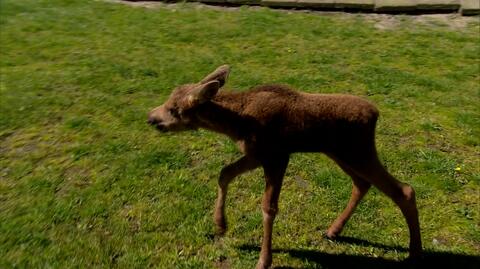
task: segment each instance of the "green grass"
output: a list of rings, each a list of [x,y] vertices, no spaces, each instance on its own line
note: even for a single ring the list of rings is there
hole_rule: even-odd
[[[0,0],[0,268],[39,268],[141,268],[149,266],[164,268],[205,268],[216,267],[251,268],[255,265],[262,233],[260,202],[263,186],[261,170],[242,176],[232,184],[227,209],[229,231],[224,239],[213,239],[212,213],[216,190],[216,179],[222,166],[240,157],[234,146],[226,137],[204,131],[173,134],[159,134],[145,123],[147,112],[164,101],[175,86],[196,81],[220,64],[229,63],[233,70],[226,88],[243,89],[261,83],[284,83],[309,92],[340,92],[364,96],[377,104],[381,111],[377,139],[382,159],[391,172],[416,188],[424,244],[432,259],[443,265],[472,267],[480,252],[480,166],[479,162],[480,142],[480,43],[478,19],[473,19],[464,27],[453,29],[444,24],[422,24],[407,16],[397,17],[400,23],[395,29],[379,30],[363,15],[289,13],[261,8],[230,10],[197,9],[188,4],[172,8],[145,9],[98,1],[64,0]],[[369,193],[345,229],[346,242],[332,242],[322,238],[322,233],[347,203],[351,186],[350,180],[327,158],[318,154],[295,154],[290,163],[281,197],[280,210],[274,229],[274,267],[332,268],[349,264],[357,267],[392,268],[407,256],[408,232],[399,210],[383,195],[374,189]]]

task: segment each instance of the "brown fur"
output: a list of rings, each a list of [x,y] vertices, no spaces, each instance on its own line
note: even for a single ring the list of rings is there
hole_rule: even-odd
[[[266,186],[262,204],[263,213],[264,235],[260,257],[257,268],[268,268],[271,264],[271,237],[274,219],[278,210],[278,200],[285,170],[288,164],[289,155],[294,152],[322,152],[334,160],[353,180],[352,194],[346,208],[331,225],[326,234],[330,238],[335,238],[340,232],[358,204],[370,187],[374,185],[391,198],[400,208],[406,219],[410,232],[410,257],[417,256],[421,253],[421,243],[418,216],[413,188],[397,180],[387,172],[378,159],[375,147],[375,127],[379,112],[373,104],[357,96],[336,94],[312,94],[299,92],[282,85],[265,85],[256,87],[244,92],[218,91],[224,84],[229,73],[229,66],[221,66],[197,84],[189,84],[177,88],[166,103],[150,112],[148,121],[162,131],[175,131],[202,128],[225,134],[237,142],[244,157],[222,169],[219,181],[218,197],[216,202],[214,218],[219,235],[226,231],[224,208],[228,184],[237,176],[262,165],[265,173]]]

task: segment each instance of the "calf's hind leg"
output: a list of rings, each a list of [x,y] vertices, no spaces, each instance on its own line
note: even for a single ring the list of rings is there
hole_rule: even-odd
[[[343,211],[335,220],[330,226],[326,232],[326,236],[330,239],[335,239],[341,232],[346,223],[349,219],[353,213],[359,203],[368,191],[371,185],[368,181],[366,181],[355,175],[352,171],[344,169],[344,171],[348,173],[352,178],[352,193],[347,205]]]
[[[376,187],[384,193],[396,203],[399,207],[406,220],[409,229],[410,237],[409,253],[411,258],[414,258],[420,256],[422,251],[422,247],[419,222],[414,189],[409,185],[401,182],[394,178],[383,166],[378,159],[375,153],[373,156],[362,156],[362,158],[352,161],[348,161],[342,160],[343,163],[356,174]]]

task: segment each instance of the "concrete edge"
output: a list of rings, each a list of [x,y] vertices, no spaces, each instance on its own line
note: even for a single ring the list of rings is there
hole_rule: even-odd
[[[325,10],[345,10],[362,12],[385,13],[410,13],[414,14],[459,12],[462,15],[480,15],[480,0],[462,0],[454,1],[423,3],[419,3],[415,0],[401,0],[397,1],[373,0],[370,1],[360,0],[273,0],[149,0],[160,2],[180,2],[184,1],[191,2],[199,2],[209,4],[252,5],[276,8],[291,8]],[[146,0],[124,0],[122,1],[138,2]]]

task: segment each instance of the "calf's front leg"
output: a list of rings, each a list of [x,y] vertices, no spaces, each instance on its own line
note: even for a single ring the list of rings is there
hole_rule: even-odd
[[[244,156],[235,162],[224,167],[221,171],[220,176],[218,182],[218,193],[215,207],[214,216],[214,220],[216,225],[217,235],[223,235],[226,231],[227,225],[225,215],[225,204],[228,187],[229,183],[237,176],[250,170],[257,168],[260,164],[255,159],[248,156]]]
[[[285,171],[288,164],[288,157],[285,158],[273,161],[264,164],[263,163],[266,183],[265,190],[262,201],[263,225],[263,236],[260,256],[256,268],[259,269],[269,268],[272,262],[272,233],[274,220],[278,211],[278,202],[282,184]]]

